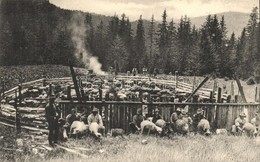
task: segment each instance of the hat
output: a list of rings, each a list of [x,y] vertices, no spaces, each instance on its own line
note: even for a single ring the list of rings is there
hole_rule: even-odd
[[[183,110],[179,107],[175,110],[181,112]]]
[[[159,112],[159,109],[157,107],[154,112]]]
[[[98,112],[98,110],[95,106],[92,111],[93,112]]]
[[[185,115],[188,113],[186,110],[182,110],[182,114]]]
[[[198,108],[197,111],[197,113],[203,113],[204,110],[202,108]]]
[[[246,117],[246,116],[245,112],[242,112],[238,115],[241,117]]]

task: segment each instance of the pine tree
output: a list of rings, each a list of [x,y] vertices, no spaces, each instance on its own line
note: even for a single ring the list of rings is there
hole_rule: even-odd
[[[258,33],[257,35],[258,29],[258,18],[257,7],[256,7],[254,8],[253,9],[251,15],[250,13],[250,18],[248,22],[248,24],[246,28],[247,38],[246,49],[244,55],[245,61],[244,59],[244,64],[246,65],[243,70],[248,73],[244,73],[243,77],[247,78],[253,75],[254,75],[255,69],[256,66],[257,68],[257,65],[260,59],[259,56],[257,48]]]
[[[113,65],[114,68],[118,68],[118,72],[126,72],[127,64],[127,60],[129,56],[129,55],[125,46],[121,38],[117,35],[112,43],[109,51],[108,62],[109,65]]]
[[[179,64],[178,65],[178,70],[180,74],[186,74],[186,75],[191,73],[192,67],[190,67],[192,60],[191,61],[192,55],[192,44],[191,39],[192,41],[191,32],[191,26],[190,19],[187,18],[187,16],[183,17],[185,18],[181,18],[177,31],[177,36],[178,40],[177,43],[178,53],[177,60]]]
[[[143,24],[142,15],[141,15],[138,21],[136,33],[134,40],[134,53],[135,53],[133,58],[133,62],[135,66],[138,70],[140,70],[145,66],[147,67],[148,62],[143,58],[147,58],[146,55],[145,37],[145,33]]]
[[[149,73],[151,74],[153,71],[155,67],[154,65],[156,52],[155,50],[156,50],[155,31],[155,27],[154,16],[153,14],[150,22],[150,24],[148,34],[148,40],[149,38],[148,43],[149,48],[148,52],[149,51],[148,55],[149,53]]]
[[[170,69],[166,69],[166,62],[168,58],[167,57],[169,53],[169,38],[168,31],[167,14],[166,9],[165,9],[162,16],[163,19],[161,24],[159,24],[159,29],[158,33],[159,37],[157,41],[158,46],[159,50],[159,56],[154,58],[157,60],[157,64],[154,66],[159,66],[157,67],[166,73],[168,72],[166,71]]]
[[[98,26],[97,26],[94,39],[95,50],[95,54],[98,58],[100,62],[103,66],[101,67],[105,70],[106,70],[110,67],[107,64],[107,53],[108,55],[107,50],[107,43],[105,39],[106,38],[105,27],[103,22],[102,20]]]

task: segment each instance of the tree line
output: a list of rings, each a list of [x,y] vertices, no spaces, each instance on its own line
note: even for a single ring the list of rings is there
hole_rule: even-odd
[[[78,65],[78,62],[74,56],[75,45],[71,39],[71,34],[69,26],[73,13],[79,12],[84,16],[87,29],[86,44],[86,48],[93,56],[97,56],[102,65],[102,69],[107,71],[111,66],[121,72],[131,71],[133,67],[141,71],[144,66],[152,73],[155,71],[167,74],[177,72],[181,75],[203,75],[213,73],[220,77],[231,77],[234,73],[243,78],[247,78],[253,75],[259,75],[260,71],[260,33],[257,8],[253,8],[249,18],[248,24],[237,39],[234,32],[229,38],[224,15],[220,19],[215,15],[208,15],[203,25],[199,29],[192,25],[190,20],[187,16],[181,17],[180,22],[169,21],[166,9],[163,12],[162,19],[157,27],[153,16],[151,16],[149,27],[145,29],[143,17],[141,15],[136,26],[132,26],[130,19],[123,13],[121,16],[115,15],[106,22],[102,20],[97,23],[92,14],[78,11],[70,11],[61,9],[51,4],[47,1],[35,1],[23,0],[19,1],[7,0],[2,0],[0,13],[1,17],[0,40],[0,65],[7,65],[48,64]]]

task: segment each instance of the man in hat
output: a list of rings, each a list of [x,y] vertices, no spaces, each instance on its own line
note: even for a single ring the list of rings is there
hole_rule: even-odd
[[[94,122],[97,122],[95,123],[99,124],[100,127],[103,127],[103,123],[101,115],[100,116],[98,112],[99,110],[95,107],[94,107],[91,114],[88,116],[88,125],[89,125]]]
[[[198,108],[196,114],[193,115],[193,120],[192,118],[193,122],[193,130],[196,134],[197,130],[197,129],[198,123],[199,123],[201,119],[205,119],[206,117],[204,115],[204,110],[202,108]]]
[[[172,124],[176,122],[178,119],[182,119],[182,109],[179,107],[178,107],[175,112],[172,113],[171,118],[170,120]]]
[[[159,109],[157,108],[156,108],[152,117],[152,122],[155,123],[156,123],[158,119],[162,119],[162,117],[159,113]]]
[[[69,113],[66,117],[66,123],[64,127],[65,127],[67,132],[69,132],[71,124],[75,121],[79,121],[79,117],[77,116],[76,111],[75,109],[72,109],[70,115]]]
[[[142,114],[142,109],[138,109],[137,112],[137,114],[133,116],[133,121],[129,124],[130,128],[130,132],[135,133],[140,130],[141,125],[140,127],[140,125],[143,120],[144,120],[144,116]]]
[[[95,107],[94,107],[91,114],[88,116],[88,125],[90,125],[90,124],[95,122],[96,123],[99,125],[98,131],[102,134],[104,135],[105,131],[104,133],[105,127],[104,128],[103,123],[101,115],[100,116],[98,112],[100,111]]]
[[[182,115],[182,119],[190,126],[193,122],[192,118],[189,116],[187,110],[185,110],[183,109],[181,113]]]
[[[232,125],[232,129],[231,131],[233,135],[240,135],[242,133],[242,129],[244,125],[246,122],[246,114],[243,112],[242,111],[239,115],[239,117],[235,119],[235,123],[236,124]]]
[[[179,107],[178,107],[175,112],[172,113],[170,120],[172,128],[174,131],[174,132],[178,132],[177,131],[176,121],[179,119],[182,119],[183,118],[182,113],[182,109]]]
[[[74,121],[78,120],[78,118],[76,114],[76,110],[74,109],[72,109],[70,115],[69,113],[66,117],[66,123],[70,124],[68,125],[70,126]]]
[[[60,109],[55,105],[54,100],[55,102],[55,97],[53,96],[51,96],[48,103],[45,108],[45,116],[48,123],[49,134],[48,137],[49,144],[50,146],[54,146],[54,143],[57,143],[58,139],[59,132],[58,121],[59,118],[61,113]]]

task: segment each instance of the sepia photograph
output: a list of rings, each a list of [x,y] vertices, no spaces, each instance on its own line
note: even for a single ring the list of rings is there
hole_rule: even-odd
[[[260,0],[0,0],[0,162],[155,162],[260,162]]]

